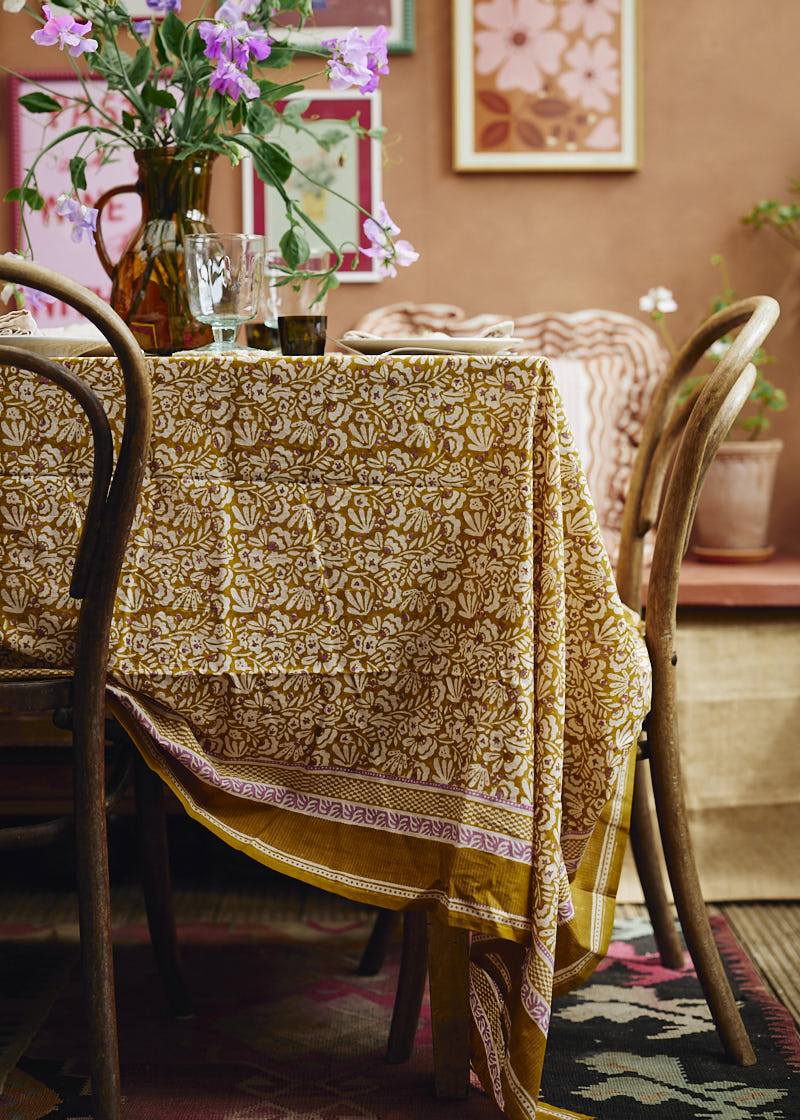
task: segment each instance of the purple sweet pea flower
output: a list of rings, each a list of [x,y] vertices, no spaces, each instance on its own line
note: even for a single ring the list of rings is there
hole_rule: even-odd
[[[179,13],[181,9],[181,0],[146,0],[147,7],[153,11],[165,15],[171,12]]]
[[[49,305],[56,303],[55,298],[37,290],[30,288],[25,285],[20,285],[20,291],[28,308],[33,311],[40,311]]]
[[[371,244],[369,248],[361,248],[360,253],[378,260],[378,274],[382,276],[396,277],[397,273],[395,266],[407,267],[419,258],[419,254],[407,240],[392,241],[401,230],[389,216],[385,205],[382,201],[379,206],[377,219],[370,217],[363,222],[363,232]]]
[[[330,88],[336,92],[355,86],[363,93],[373,92],[379,84],[379,75],[389,73],[387,47],[388,32],[384,26],[379,26],[367,41],[356,28],[352,28],[344,37],[324,41],[322,45],[332,51],[332,57],[327,66]]]
[[[199,24],[198,31],[206,45],[204,53],[208,59],[227,59],[241,69],[246,69],[252,57],[261,62],[270,55],[272,40],[263,30],[252,28],[245,20],[240,20],[232,26],[221,22],[204,22]]]
[[[31,38],[39,45],[51,46],[58,45],[61,50],[68,46],[70,56],[77,57],[84,53],[90,53],[98,50],[98,43],[91,39],[85,41],[82,37],[92,30],[91,20],[81,25],[69,14],[54,17],[48,4],[43,4],[43,12],[46,17],[46,21],[43,27],[32,34]]]
[[[134,18],[133,23],[134,32],[142,38],[147,38],[150,33],[152,24],[151,20],[147,19],[138,20]]]
[[[260,0],[226,0],[215,14],[215,19],[232,25],[238,23],[257,8]]]
[[[89,240],[91,245],[95,245],[94,231],[95,233],[98,210],[81,203],[76,199],[64,193],[57,200],[55,208],[56,214],[69,220],[74,226],[71,236],[72,240],[77,243],[84,239]]]
[[[231,97],[233,101],[237,101],[241,93],[248,100],[252,100],[259,95],[259,87],[246,73],[235,66],[232,62],[225,58],[221,58],[210,79],[210,87],[220,93]]]
[[[223,49],[228,43],[230,39],[230,28],[222,23],[214,23],[206,21],[198,24],[198,33],[206,45],[204,52],[205,56],[211,60],[223,58]]]

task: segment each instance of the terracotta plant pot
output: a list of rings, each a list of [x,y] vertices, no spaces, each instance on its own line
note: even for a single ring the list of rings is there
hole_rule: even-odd
[[[729,441],[722,444],[708,473],[699,501],[695,518],[692,549],[698,558],[712,560],[752,561],[764,559],[775,550],[768,543],[769,519],[778,458],[783,446],[782,439],[755,441]]]

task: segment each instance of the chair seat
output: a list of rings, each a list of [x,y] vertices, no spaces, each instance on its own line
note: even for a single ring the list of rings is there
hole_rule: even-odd
[[[72,703],[73,675],[71,670],[48,667],[23,665],[13,666],[0,663],[0,713],[7,714],[70,707]]]

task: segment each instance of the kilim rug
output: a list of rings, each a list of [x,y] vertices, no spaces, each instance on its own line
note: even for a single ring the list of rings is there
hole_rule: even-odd
[[[477,1088],[466,1102],[437,1102],[431,1095],[432,1055],[426,1003],[414,1057],[407,1065],[389,1066],[383,1060],[397,975],[398,946],[380,976],[359,978],[354,970],[369,927],[363,911],[352,922],[322,923],[309,920],[254,926],[193,925],[181,927],[185,969],[197,1003],[194,1019],[174,1021],[167,1014],[142,927],[116,930],[119,1024],[126,1120],[498,1120],[498,1111]],[[586,986],[556,1003],[547,1055],[542,1096],[552,1105],[606,1120],[797,1120],[800,1116],[800,1045],[788,1013],[768,996],[723,919],[715,919],[715,930],[759,1061],[745,1070],[725,1060],[692,970],[668,971],[659,966],[647,921],[630,919],[619,922],[609,955]],[[8,1076],[0,1102],[0,1120],[82,1120],[90,1115],[79,979],[75,972],[61,986],[43,1022]],[[0,942],[6,971],[36,967],[31,942],[42,930],[18,930],[16,938]],[[48,976],[57,977],[51,945],[43,966]],[[36,1006],[45,998],[34,981]],[[75,946],[64,945],[64,953],[75,959]]]

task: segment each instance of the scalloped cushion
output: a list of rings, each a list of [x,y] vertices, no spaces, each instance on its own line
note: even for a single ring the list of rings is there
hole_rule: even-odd
[[[612,563],[616,562],[623,510],[641,430],[655,387],[667,367],[668,355],[656,332],[642,322],[613,311],[590,309],[570,313],[538,312],[514,319],[514,335],[525,340],[513,353],[543,355],[553,359],[553,368],[559,385]],[[379,308],[361,318],[354,329],[388,337],[410,337],[442,331],[457,337],[475,335],[511,316],[487,313],[468,317],[460,307],[444,304],[400,303]]]

